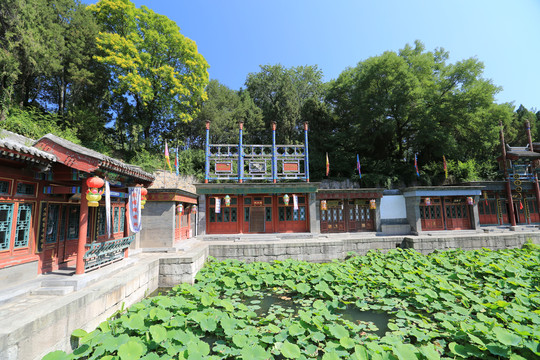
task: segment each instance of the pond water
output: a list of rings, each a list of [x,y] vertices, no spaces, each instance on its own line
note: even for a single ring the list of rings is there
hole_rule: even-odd
[[[238,299],[252,308],[258,316],[265,316],[271,313],[279,313],[285,316],[293,316],[297,315],[298,311],[304,307],[310,306],[311,301],[307,301],[301,298],[293,298],[286,294],[260,294],[260,295],[243,298]],[[370,323],[374,325],[369,332],[377,335],[382,338],[388,330],[388,323],[392,316],[383,311],[369,310],[361,310],[353,304],[349,304],[342,308],[337,308],[333,309],[333,313],[340,316],[344,319],[356,323]],[[152,297],[160,295],[166,295],[173,288],[167,287],[160,287],[146,297]]]
[[[301,309],[305,306],[311,306],[302,304],[303,300],[298,298],[294,299],[287,295],[266,294],[262,296],[249,297],[244,300],[245,304],[255,308],[254,311],[259,316],[265,316],[271,312],[278,312],[288,316],[293,316],[297,314],[299,309]],[[388,323],[392,316],[387,313],[382,311],[367,310],[369,311],[361,310],[353,304],[349,304],[341,309],[337,308],[333,309],[333,313],[340,316],[344,319],[356,323],[372,323],[375,327],[370,327],[370,332],[382,338],[388,330]]]

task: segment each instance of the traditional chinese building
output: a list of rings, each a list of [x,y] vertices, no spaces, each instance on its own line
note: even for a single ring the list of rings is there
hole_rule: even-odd
[[[316,220],[316,200],[317,184],[309,183],[308,136],[308,124],[304,123],[304,145],[276,145],[276,124],[272,123],[272,145],[255,145],[243,144],[243,122],[239,126],[239,144],[210,144],[209,139],[210,123],[206,122],[205,183],[196,185],[197,192],[200,196],[199,201],[200,216],[199,221],[199,233],[204,234],[280,233],[301,232],[319,232]]]
[[[140,169],[50,134],[36,141],[7,131],[2,131],[0,141],[0,279],[21,280],[43,273],[63,268],[76,268],[76,273],[80,273],[127,256],[127,249],[134,237],[127,224],[127,213],[126,208],[128,187],[149,185],[154,177]],[[105,199],[95,202],[103,191],[96,188],[89,193],[89,185],[96,186],[104,183],[99,178],[108,180],[110,187],[110,227],[111,235],[107,234]]]
[[[321,233],[350,232],[358,232],[363,231],[374,232],[381,231],[380,201],[383,195],[383,188],[354,188],[352,189],[319,189],[317,195],[319,214],[320,229]]]
[[[175,188],[168,189],[166,188],[154,188],[148,190],[148,198],[143,211],[143,229],[141,233],[141,240],[139,246],[143,248],[172,248],[176,247],[183,241],[191,238],[197,235],[196,223],[198,198],[197,194],[187,191]]]
[[[501,148],[502,155],[497,158],[499,169],[503,176],[503,181],[495,182],[483,182],[477,183],[485,186],[479,206],[480,225],[509,225],[514,226],[540,223],[540,190],[538,182],[538,173],[540,165],[540,143],[533,143],[530,131],[530,124],[526,121],[525,126],[528,139],[528,145],[521,147],[512,147],[505,143],[502,125],[500,130]]]

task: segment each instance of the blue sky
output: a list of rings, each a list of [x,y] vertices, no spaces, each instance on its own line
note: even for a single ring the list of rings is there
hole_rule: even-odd
[[[243,86],[248,73],[259,71],[259,65],[279,63],[287,67],[305,65],[317,65],[323,72],[325,81],[337,78],[344,69],[370,57],[379,55],[388,50],[396,51],[420,39],[429,51],[441,47],[450,52],[450,62],[475,57],[485,64],[484,76],[503,89],[497,96],[497,102],[512,102],[517,106],[523,104],[526,108],[540,110],[540,0],[534,0],[299,0],[134,0],[137,6],[145,5],[160,14],[166,15],[180,26],[181,33],[197,43],[199,51],[210,64],[210,77],[235,90]]]

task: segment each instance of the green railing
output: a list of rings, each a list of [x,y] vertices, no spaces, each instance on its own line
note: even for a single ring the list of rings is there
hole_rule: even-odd
[[[131,234],[131,236],[104,242],[97,242],[86,245],[87,250],[84,256],[85,266],[85,270],[91,270],[121,259],[124,257],[124,252],[129,246],[136,236]]]

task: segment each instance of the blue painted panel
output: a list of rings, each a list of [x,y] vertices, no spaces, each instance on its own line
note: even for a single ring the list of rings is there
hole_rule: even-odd
[[[13,210],[14,204],[10,203],[4,203],[0,205],[0,250],[4,250],[9,249],[10,245],[11,233],[11,229],[13,214]]]
[[[18,212],[16,228],[15,239],[14,244],[14,248],[20,248],[28,246],[29,234],[30,232],[31,222],[32,204],[21,203],[18,208]]]

